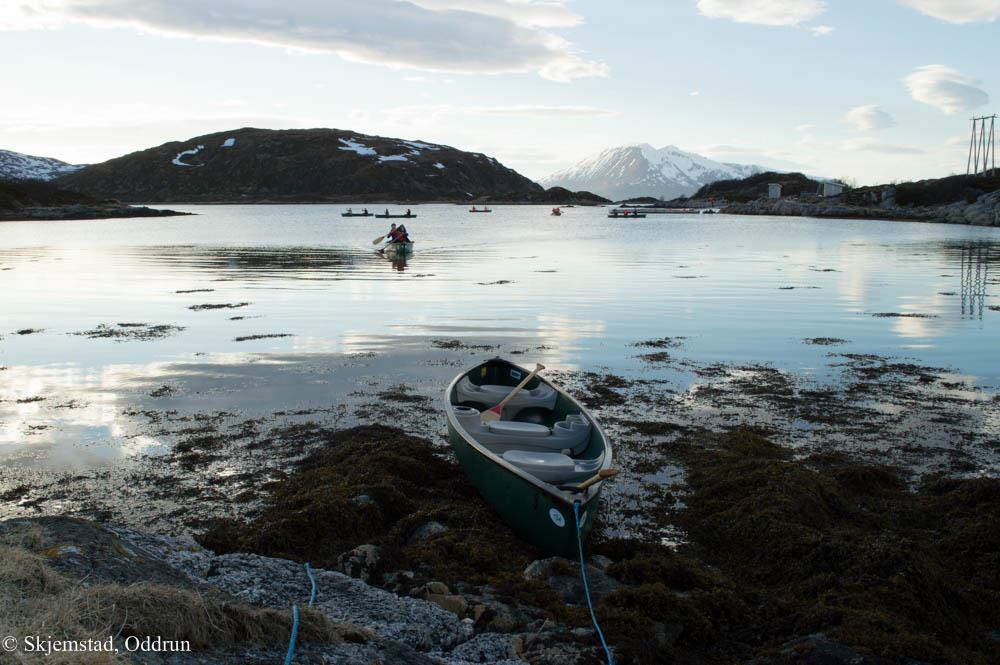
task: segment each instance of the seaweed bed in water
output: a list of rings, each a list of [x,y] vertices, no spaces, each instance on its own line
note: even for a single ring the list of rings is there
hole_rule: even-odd
[[[802,458],[750,431],[738,430],[722,434],[688,431],[674,445],[688,473],[688,493],[679,518],[690,540],[676,549],[662,545],[594,536],[588,550],[613,560],[606,572],[621,585],[601,598],[596,609],[609,641],[618,649],[621,663],[731,663],[756,658],[788,660],[818,648],[816,635],[868,660],[827,662],[871,662],[990,663],[1000,658],[1000,644],[990,635],[1000,623],[1000,480],[983,478],[959,480],[928,476],[912,490],[894,469],[859,463],[837,454],[815,454]],[[339,432],[314,432],[325,444],[285,479],[269,484],[265,508],[249,522],[216,521],[200,539],[215,551],[248,551],[335,567],[341,554],[365,543],[382,549],[372,581],[392,588],[402,571],[413,572],[406,587],[435,579],[467,594],[488,590],[527,613],[584,628],[589,619],[584,608],[563,603],[549,585],[524,579],[524,567],[543,555],[517,539],[482,500],[457,466],[441,457],[433,443],[384,426],[366,426]],[[447,529],[428,538],[413,537],[419,528],[432,521]],[[573,577],[575,569],[567,562],[557,573]]]

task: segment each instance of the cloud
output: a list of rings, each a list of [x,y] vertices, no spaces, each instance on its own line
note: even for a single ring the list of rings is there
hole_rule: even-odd
[[[990,99],[987,93],[978,87],[979,82],[963,75],[955,69],[942,65],[929,65],[916,69],[903,80],[914,100],[935,107],[950,115],[987,104]]]
[[[902,4],[912,8],[924,14],[950,23],[961,24],[982,21],[994,21],[1000,18],[1000,0],[900,0]]]
[[[819,0],[698,0],[697,7],[700,13],[709,18],[723,18],[739,22],[775,26],[797,26],[815,18],[825,11],[827,5]]]
[[[551,80],[568,81],[576,78],[607,75],[607,64],[582,57],[567,39],[542,29],[548,27],[570,27],[583,21],[559,0],[368,0],[361,6],[354,0],[302,0],[280,3],[267,0],[27,0],[5,0],[0,10],[0,29],[34,29],[76,22],[105,27],[128,27],[174,36],[251,43],[306,52],[332,53],[351,60],[391,67],[453,73],[484,74],[535,72]]]
[[[422,117],[445,115],[485,116],[494,117],[574,118],[596,118],[617,116],[618,112],[613,110],[587,106],[560,106],[532,105],[486,106],[428,105],[411,105],[387,109],[386,113],[391,116]]]
[[[814,36],[825,36],[830,34],[835,30],[832,26],[824,25],[814,26],[808,29],[812,32]]]
[[[927,154],[924,150],[915,148],[893,145],[879,142],[873,139],[867,138],[847,140],[841,144],[842,149],[849,151],[860,151],[871,152],[890,155],[914,155]]]
[[[868,131],[886,129],[896,125],[894,118],[888,113],[884,111],[877,105],[866,105],[853,108],[845,114],[845,120],[855,125],[856,128],[861,131]]]

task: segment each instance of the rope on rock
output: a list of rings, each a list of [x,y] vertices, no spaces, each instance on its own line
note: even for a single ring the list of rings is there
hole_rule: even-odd
[[[582,542],[582,531],[580,519],[580,501],[575,501],[573,505],[574,511],[576,532],[578,547],[581,579],[583,583],[585,594],[593,625],[599,638],[606,655],[608,665],[614,665],[614,660],[610,649],[606,642],[602,631],[599,624],[592,604],[588,581],[585,568],[585,561]]]
[[[299,625],[299,611],[297,605],[292,604],[293,618],[293,622],[289,645],[284,662],[284,665],[291,665],[294,656],[297,636]]]
[[[294,656],[299,626],[299,611],[297,605],[292,604],[293,621],[289,645],[283,665],[291,665]],[[311,584],[311,589],[308,607],[312,607],[315,601],[317,594],[317,583],[313,572],[308,561],[305,565],[305,569]]]

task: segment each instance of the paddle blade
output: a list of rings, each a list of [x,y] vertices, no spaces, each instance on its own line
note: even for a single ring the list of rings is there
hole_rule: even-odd
[[[492,422],[501,420],[501,416],[502,408],[500,404],[480,414],[481,422]]]
[[[371,244],[376,245],[382,242],[386,236],[384,235],[373,240]]]

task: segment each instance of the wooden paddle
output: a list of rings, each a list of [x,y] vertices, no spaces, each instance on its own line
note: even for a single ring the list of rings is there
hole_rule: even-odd
[[[376,245],[380,243],[385,239],[386,235],[382,235],[372,241],[372,245]]]
[[[518,385],[499,403],[490,409],[481,413],[481,422],[486,423],[501,420],[503,408],[535,377],[537,373],[546,368],[540,364],[536,364],[536,368]]]
[[[598,472],[597,474],[575,487],[575,490],[582,491],[599,482],[616,476],[618,473],[618,469],[606,469]]]

